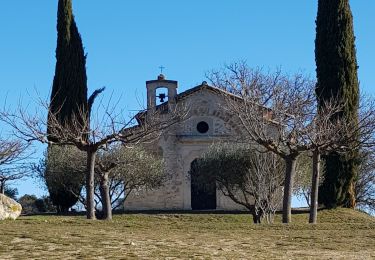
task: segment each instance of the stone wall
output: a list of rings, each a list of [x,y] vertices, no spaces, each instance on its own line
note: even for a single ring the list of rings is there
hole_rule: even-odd
[[[160,189],[152,191],[138,191],[130,194],[124,205],[126,210],[191,210],[191,185],[189,175],[191,162],[200,157],[213,143],[238,138],[240,134],[238,128],[229,115],[225,113],[220,105],[222,102],[222,97],[216,93],[206,89],[204,89],[189,96],[184,99],[184,106],[189,107],[189,113],[185,120],[179,124],[174,126],[161,136],[157,142],[150,146],[148,146],[150,150],[162,149],[167,171],[171,176],[167,183]],[[217,190],[217,209],[224,210],[243,210],[244,208],[223,195],[221,191]],[[209,130],[203,134],[198,132],[196,126],[199,121],[206,121],[209,126]]]

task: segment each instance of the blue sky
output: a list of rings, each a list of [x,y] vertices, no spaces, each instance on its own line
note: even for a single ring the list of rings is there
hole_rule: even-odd
[[[260,1],[248,0],[192,0],[188,1],[164,0],[155,1],[149,0],[126,1],[122,0],[103,1],[99,0],[73,0],[74,12],[88,57],[87,64],[88,82],[90,92],[99,87],[107,86],[106,94],[121,96],[120,104],[124,109],[135,110],[140,108],[137,99],[145,100],[145,81],[155,78],[160,72],[158,68],[161,64],[166,67],[164,73],[168,79],[178,80],[180,92],[201,83],[209,70],[222,67],[226,63],[246,59],[249,65],[273,69],[279,67],[288,72],[301,71],[315,78],[314,42],[317,1],[287,0],[283,1],[267,0]],[[55,60],[57,0],[38,1],[13,0],[3,1],[0,19],[0,76],[1,96],[7,96],[7,103],[16,105],[20,97],[25,102],[29,102],[30,97],[36,96],[35,89],[46,99],[49,95],[54,73]],[[375,0],[357,0],[351,2],[354,19],[361,91],[375,94],[375,34],[373,29],[375,25]],[[17,185],[21,194],[26,193],[43,193],[33,181],[26,181]],[[42,149],[38,147],[40,155]]]

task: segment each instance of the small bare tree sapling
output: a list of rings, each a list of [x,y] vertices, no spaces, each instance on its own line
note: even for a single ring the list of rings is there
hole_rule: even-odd
[[[375,213],[375,157],[373,149],[366,149],[361,151],[361,162],[355,188],[356,200],[357,207],[362,210],[366,211],[370,213]]]
[[[194,170],[199,172],[197,174],[199,182],[204,183],[216,182],[219,190],[221,190],[223,194],[231,199],[236,203],[245,207],[252,214],[254,223],[260,223],[264,218],[267,223],[272,223],[275,212],[279,207],[282,200],[283,167],[282,162],[276,155],[266,151],[260,152],[246,145],[213,144],[200,160],[199,158]]]
[[[311,193],[312,169],[312,164],[311,155],[310,157],[308,153],[303,153],[298,159],[296,169],[296,175],[294,189],[294,195],[298,197],[298,198],[302,200],[310,207],[310,203],[311,201],[310,197]]]

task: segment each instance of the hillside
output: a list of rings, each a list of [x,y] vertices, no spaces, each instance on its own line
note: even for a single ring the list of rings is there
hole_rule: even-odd
[[[116,215],[113,222],[87,221],[81,216],[74,217],[38,216],[22,217],[15,221],[8,221],[0,222],[0,259],[39,259],[43,257],[50,259],[66,259],[75,258],[93,259],[164,258],[168,257],[185,258],[276,259],[368,259],[375,258],[375,218],[360,212],[344,209],[319,211],[319,224],[313,225],[307,224],[308,215],[304,214],[293,215],[293,223],[289,225],[281,224],[279,215],[274,225],[255,225],[251,223],[251,216],[242,214],[237,215],[231,214],[136,214]]]

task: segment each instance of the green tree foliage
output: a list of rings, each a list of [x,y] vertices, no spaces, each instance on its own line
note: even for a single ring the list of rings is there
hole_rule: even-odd
[[[103,217],[107,219],[111,219],[111,213],[112,209],[121,208],[128,196],[138,191],[143,191],[155,189],[161,187],[167,179],[168,175],[165,170],[163,160],[157,156],[150,153],[140,146],[126,147],[122,145],[114,145],[108,149],[100,152],[97,159],[96,172],[97,184],[95,193],[97,197],[102,205]]]
[[[311,201],[312,176],[312,171],[313,165],[311,154],[307,153],[304,153],[299,157],[297,161],[296,172],[296,177],[294,181],[294,195],[298,197],[299,199],[304,200],[305,200],[306,204],[310,207]],[[319,182],[321,184],[323,180],[323,176],[321,174]],[[323,164],[323,169],[324,167],[324,162]]]
[[[83,152],[79,152],[77,148],[68,146],[49,146],[47,155],[44,160],[41,161],[39,165],[35,167],[35,171],[37,172],[38,176],[46,185],[49,192],[51,201],[56,207],[58,213],[64,213],[77,202],[84,182],[85,160],[85,156]]]
[[[39,213],[54,212],[56,211],[56,207],[53,204],[50,198],[50,197],[45,196],[41,198],[38,198],[35,202],[35,206],[37,209]]]
[[[49,212],[53,212],[56,210],[55,209],[51,203],[49,197],[43,197],[38,199],[35,195],[30,195],[26,194],[19,198],[18,202],[21,204],[22,208],[22,213],[25,214],[35,214]]]
[[[312,176],[312,162],[307,153],[303,153],[297,160],[296,172],[296,176],[294,182],[294,195],[298,197],[300,199],[305,200],[305,201],[309,207],[310,205],[311,188]]]
[[[6,196],[15,200],[17,200],[18,191],[17,188],[13,188],[7,185],[5,187],[5,191],[4,193]]]
[[[329,100],[336,99],[343,103],[343,110],[335,115],[351,122],[358,120],[359,92],[359,86],[357,72],[357,65],[352,13],[350,9],[349,0],[318,0],[318,11],[316,23],[316,34],[315,49],[317,80],[316,93],[318,98],[319,108],[323,107],[325,101]],[[332,153],[325,158],[326,162],[326,173],[321,188],[319,201],[329,207],[343,206],[350,207],[355,207],[354,183],[357,175],[358,167],[358,151],[352,151],[343,155]]]
[[[236,203],[242,205],[248,209],[253,216],[254,223],[260,223],[264,218],[268,223],[272,223],[274,214],[281,204],[282,198],[282,186],[284,175],[284,166],[281,160],[275,155],[270,152],[262,153],[248,147],[224,144],[222,145],[214,145],[205,153],[203,158],[198,159],[196,168],[199,169],[199,178],[204,182],[216,182],[218,189],[222,191],[224,195],[229,197]]]
[[[26,194],[19,198],[18,202],[21,204],[22,208],[22,213],[25,214],[33,214],[38,213],[37,206],[36,208],[35,202],[37,199],[38,198],[34,195],[30,195]]]
[[[112,209],[122,208],[125,201],[129,195],[138,191],[152,190],[161,187],[167,179],[169,175],[165,172],[163,161],[158,156],[148,153],[143,147],[127,147],[120,145],[112,145],[107,150],[99,152],[95,167],[96,179],[95,193],[97,205],[95,210],[103,217],[111,216]],[[52,187],[49,191],[51,202],[55,205],[58,212],[64,213],[77,202],[78,198],[83,203],[86,199],[81,191],[85,176],[86,166],[86,154],[74,147],[66,146],[50,146],[48,156],[33,168],[38,176],[46,185],[48,189]],[[65,196],[62,196],[58,193],[61,189]],[[106,206],[106,212],[99,212],[104,210]],[[101,209],[97,206],[102,205]]]

